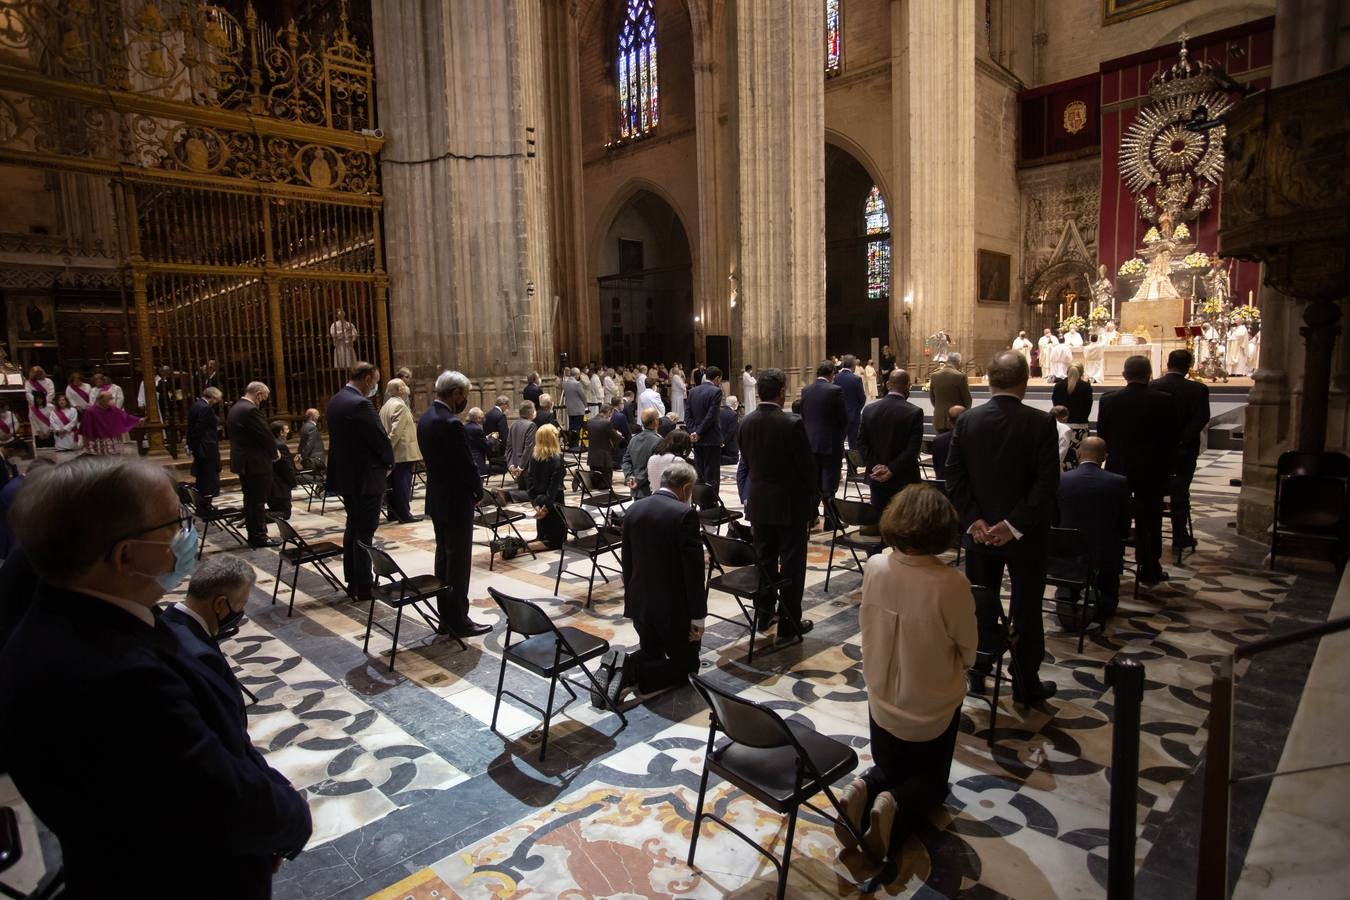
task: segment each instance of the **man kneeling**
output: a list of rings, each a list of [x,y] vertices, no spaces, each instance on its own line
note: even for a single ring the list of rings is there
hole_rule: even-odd
[[[624,517],[622,563],[625,598],[624,615],[634,620],[641,648],[629,654],[617,650],[609,665],[606,687],[612,706],[616,706],[630,687],[645,695],[668,690],[687,682],[687,675],[697,670],[706,613],[706,599],[703,587],[703,547],[697,511],[690,505],[696,473],[690,464],[678,460],[664,470],[659,491],[634,503]]]

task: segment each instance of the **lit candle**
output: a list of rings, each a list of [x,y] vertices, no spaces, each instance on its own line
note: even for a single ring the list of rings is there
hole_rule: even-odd
[[[1249,290],[1248,306],[1251,307],[1253,304],[1253,291]]]

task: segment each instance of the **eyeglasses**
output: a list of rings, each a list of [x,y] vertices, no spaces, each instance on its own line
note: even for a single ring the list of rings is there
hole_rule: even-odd
[[[132,539],[139,535],[163,529],[175,524],[179,531],[187,532],[193,527],[194,517],[191,511],[184,505],[180,504],[178,517],[140,530],[118,540],[125,540]]]

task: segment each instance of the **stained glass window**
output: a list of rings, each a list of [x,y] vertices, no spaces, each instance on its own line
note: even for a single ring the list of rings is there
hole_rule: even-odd
[[[826,76],[838,75],[841,70],[841,45],[842,39],[840,23],[840,8],[841,0],[825,0],[826,46]]]
[[[628,0],[626,17],[619,32],[616,62],[618,85],[621,137],[629,139],[646,134],[656,126],[658,119],[658,84],[656,24],[652,0]]]
[[[866,199],[864,207],[864,223],[867,236],[876,236],[876,240],[870,240],[867,245],[868,297],[872,300],[883,300],[889,298],[891,260],[890,249],[889,218],[884,201],[877,186],[873,186]]]

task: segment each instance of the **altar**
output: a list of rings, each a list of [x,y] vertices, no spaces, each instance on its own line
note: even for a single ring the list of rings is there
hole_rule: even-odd
[[[1112,381],[1122,380],[1123,365],[1128,357],[1139,355],[1147,356],[1150,360],[1154,377],[1161,376],[1165,370],[1163,364],[1163,344],[1157,340],[1148,343],[1127,345],[1123,344],[1110,345],[1103,348],[1104,372],[1107,380]]]

